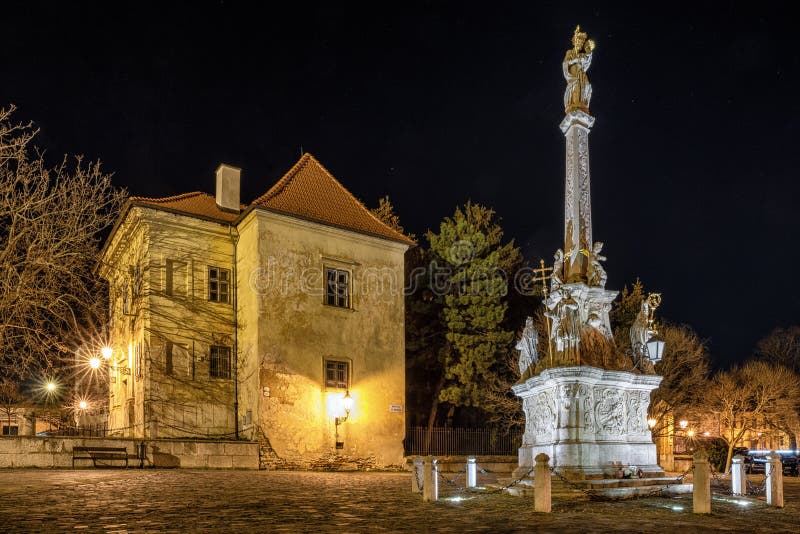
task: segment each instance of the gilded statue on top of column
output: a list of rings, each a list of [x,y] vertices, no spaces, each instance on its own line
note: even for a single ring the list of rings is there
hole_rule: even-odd
[[[573,48],[568,50],[562,64],[563,72],[567,85],[564,96],[564,106],[567,113],[579,110],[588,113],[592,90],[586,73],[591,65],[592,55],[595,45],[594,41],[587,38],[587,34],[580,31],[580,26],[577,26],[572,37]]]

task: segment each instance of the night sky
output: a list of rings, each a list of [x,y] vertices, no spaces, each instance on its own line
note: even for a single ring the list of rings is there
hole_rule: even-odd
[[[359,198],[372,207],[388,193],[407,229],[421,235],[467,199],[493,206],[530,261],[548,260],[563,242],[564,139],[557,126],[563,117],[561,63],[576,23],[598,43],[589,75],[593,88],[591,150],[594,238],[605,242],[609,289],[620,289],[640,276],[648,289],[664,293],[659,315],[692,325],[710,344],[715,364],[724,366],[749,356],[757,340],[777,326],[796,324],[800,318],[797,278],[799,225],[795,209],[799,197],[796,130],[800,121],[797,24],[788,7],[766,2],[707,5],[643,2],[611,8],[565,2],[481,2],[321,3],[282,2],[295,8],[254,7],[236,2],[168,7],[164,4],[3,3],[4,38],[0,51],[0,105],[17,104],[17,120],[33,120],[41,130],[38,141],[53,161],[66,153],[101,159],[117,183],[135,195],[164,196],[195,190],[214,191],[213,173],[220,161],[242,167],[243,200],[248,202],[271,186],[305,151],[312,153]]]

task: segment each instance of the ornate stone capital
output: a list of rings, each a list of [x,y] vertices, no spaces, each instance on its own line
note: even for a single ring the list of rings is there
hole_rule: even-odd
[[[592,127],[595,121],[595,118],[582,110],[574,110],[567,113],[560,126],[562,133],[566,134],[571,126],[576,125],[580,126],[588,130]]]

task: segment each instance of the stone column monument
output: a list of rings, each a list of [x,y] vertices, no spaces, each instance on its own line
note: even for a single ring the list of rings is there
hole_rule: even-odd
[[[622,468],[633,468],[646,476],[664,473],[657,464],[656,449],[646,422],[651,390],[658,387],[662,377],[655,376],[649,362],[635,364],[630,355],[622,354],[614,345],[609,316],[611,304],[619,292],[605,289],[606,275],[600,254],[603,244],[592,237],[589,152],[589,133],[595,120],[588,112],[592,90],[587,75],[595,45],[577,26],[562,65],[567,84],[564,96],[565,117],[559,126],[566,137],[566,168],[564,216],[564,249],[556,252],[550,280],[550,290],[544,303],[549,332],[548,347],[537,347],[548,352],[541,355],[525,354],[520,363],[523,380],[512,388],[522,400],[526,421],[523,443],[519,451],[519,472],[527,472],[535,463],[535,457],[544,452],[558,471],[575,478],[602,478]],[[646,328],[642,335],[653,335]]]

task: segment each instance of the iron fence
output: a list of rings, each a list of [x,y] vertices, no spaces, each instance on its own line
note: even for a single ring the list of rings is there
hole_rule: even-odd
[[[522,431],[503,432],[492,428],[461,428],[435,427],[429,431],[428,427],[411,427],[406,430],[405,449],[406,455],[512,455],[516,456],[522,441]]]
[[[44,432],[44,435],[66,437],[106,437],[108,429],[105,423],[101,424],[87,425],[79,427],[67,426],[63,426]]]

